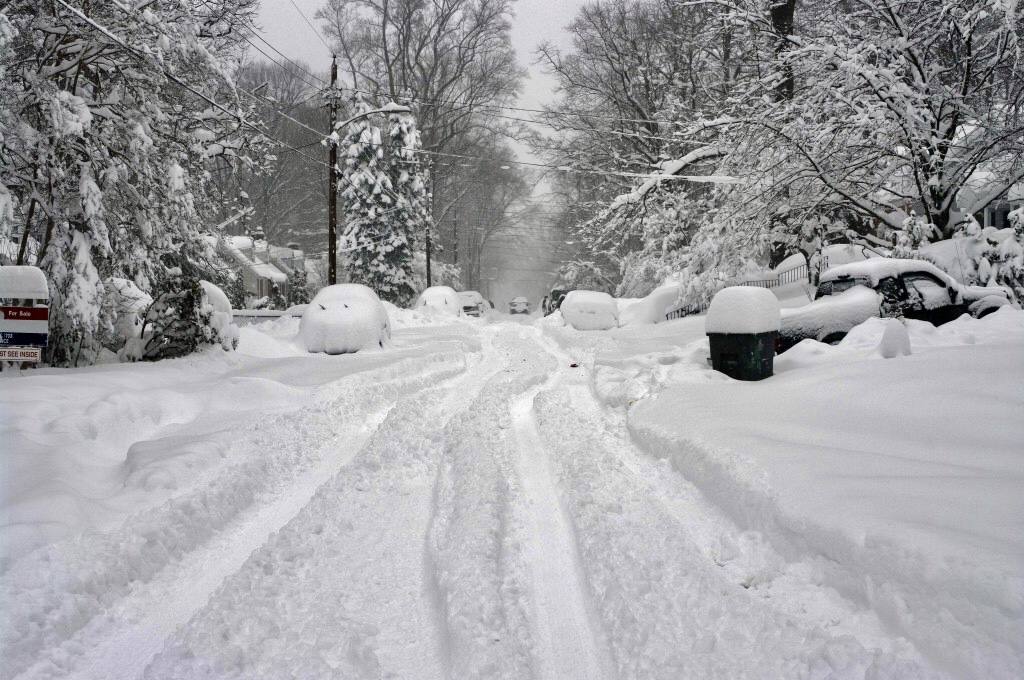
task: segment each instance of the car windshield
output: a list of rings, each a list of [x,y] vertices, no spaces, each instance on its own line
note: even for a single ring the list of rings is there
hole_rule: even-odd
[[[859,285],[864,286],[869,286],[868,279],[861,277],[851,277],[849,278],[843,278],[822,282],[818,287],[815,298],[818,298],[830,295],[836,295]]]

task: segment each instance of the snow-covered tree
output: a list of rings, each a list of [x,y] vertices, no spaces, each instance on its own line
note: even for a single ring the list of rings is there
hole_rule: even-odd
[[[350,280],[370,287],[383,299],[399,305],[409,304],[414,294],[412,283],[412,253],[409,234],[407,230],[413,207],[406,199],[395,192],[392,176],[393,170],[380,129],[368,115],[350,124],[341,143],[342,161],[340,188],[344,209],[344,223],[341,241]],[[374,109],[364,100],[358,100],[354,107],[356,114],[369,112]],[[406,185],[402,190],[411,191],[413,187]],[[401,169],[396,167],[394,172],[401,174]]]
[[[0,141],[0,174],[7,193],[15,197],[16,237],[40,242],[38,261],[51,283],[51,363],[70,364],[91,360],[98,350],[104,282],[112,277],[127,279],[150,295],[172,284],[190,289],[199,278],[217,279],[215,256],[201,232],[219,199],[207,177],[215,164],[250,164],[251,131],[241,122],[248,112],[236,99],[231,76],[240,55],[238,25],[254,18],[256,0],[222,0],[147,4],[137,9],[118,3],[68,4],[15,0],[4,7],[0,29],[4,78],[0,79],[2,134]]]

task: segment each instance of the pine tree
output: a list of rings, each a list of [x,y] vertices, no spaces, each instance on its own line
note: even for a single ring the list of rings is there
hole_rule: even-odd
[[[287,302],[288,306],[307,304],[310,300],[307,274],[304,268],[295,268],[289,276],[288,297]]]
[[[344,162],[340,186],[345,207],[345,224],[341,239],[351,281],[370,286],[381,298],[399,305],[406,305],[413,298],[411,251],[408,237],[400,221],[394,216],[400,211],[385,153],[381,130],[366,117],[351,124],[342,144]],[[365,101],[358,100],[355,111],[364,113],[372,110]]]

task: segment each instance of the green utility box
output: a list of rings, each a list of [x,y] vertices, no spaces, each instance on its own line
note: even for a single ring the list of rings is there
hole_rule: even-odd
[[[778,335],[777,331],[759,333],[708,333],[712,368],[737,380],[752,381],[764,379],[773,376],[773,363]]]

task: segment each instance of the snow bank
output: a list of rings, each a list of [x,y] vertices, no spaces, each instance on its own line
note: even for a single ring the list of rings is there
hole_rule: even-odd
[[[645,297],[624,306],[620,311],[620,326],[644,325],[665,322],[665,314],[675,306],[680,298],[682,287],[677,283],[671,283],[659,287]]]
[[[628,416],[632,435],[654,456],[666,458],[743,528],[762,533],[784,556],[818,555],[819,580],[878,611],[890,628],[913,642],[935,667],[948,669],[953,677],[1024,677],[1024,589],[1024,474],[1021,461],[1024,426],[1020,386],[1024,379],[1024,313],[1007,307],[983,319],[965,317],[939,328],[908,321],[906,329],[915,353],[896,361],[881,361],[878,353],[889,324],[873,319],[852,331],[847,342],[831,348],[809,340],[806,347],[824,350],[795,364],[779,357],[774,378],[751,387],[704,379],[705,369],[690,371],[678,384],[633,407]]]
[[[441,313],[446,315],[461,316],[462,312],[462,305],[458,293],[452,288],[448,286],[432,286],[421,293],[414,306],[416,310]]]
[[[882,297],[874,290],[861,286],[856,286],[837,295],[826,296],[801,307],[785,309],[781,311],[781,335],[785,338],[797,339],[812,338],[823,340],[836,333],[845,333],[851,328],[869,318],[879,316]]]
[[[42,270],[37,267],[24,265],[6,265],[0,267],[0,297],[15,299],[49,299],[47,280]]]
[[[299,330],[300,337],[308,352],[323,352],[329,354],[350,353],[368,349],[380,349],[390,342],[391,331],[389,318],[377,295],[369,288],[360,284],[337,284],[321,289],[310,303],[302,317]]]
[[[735,286],[722,289],[714,296],[708,309],[706,320],[706,332],[710,334],[762,333],[778,331],[780,327],[780,311],[778,299],[769,289],[745,286]]]
[[[617,327],[619,322],[617,306],[614,299],[606,293],[594,291],[574,290],[566,295],[560,307],[561,315],[567,323],[577,330],[606,330]]]

